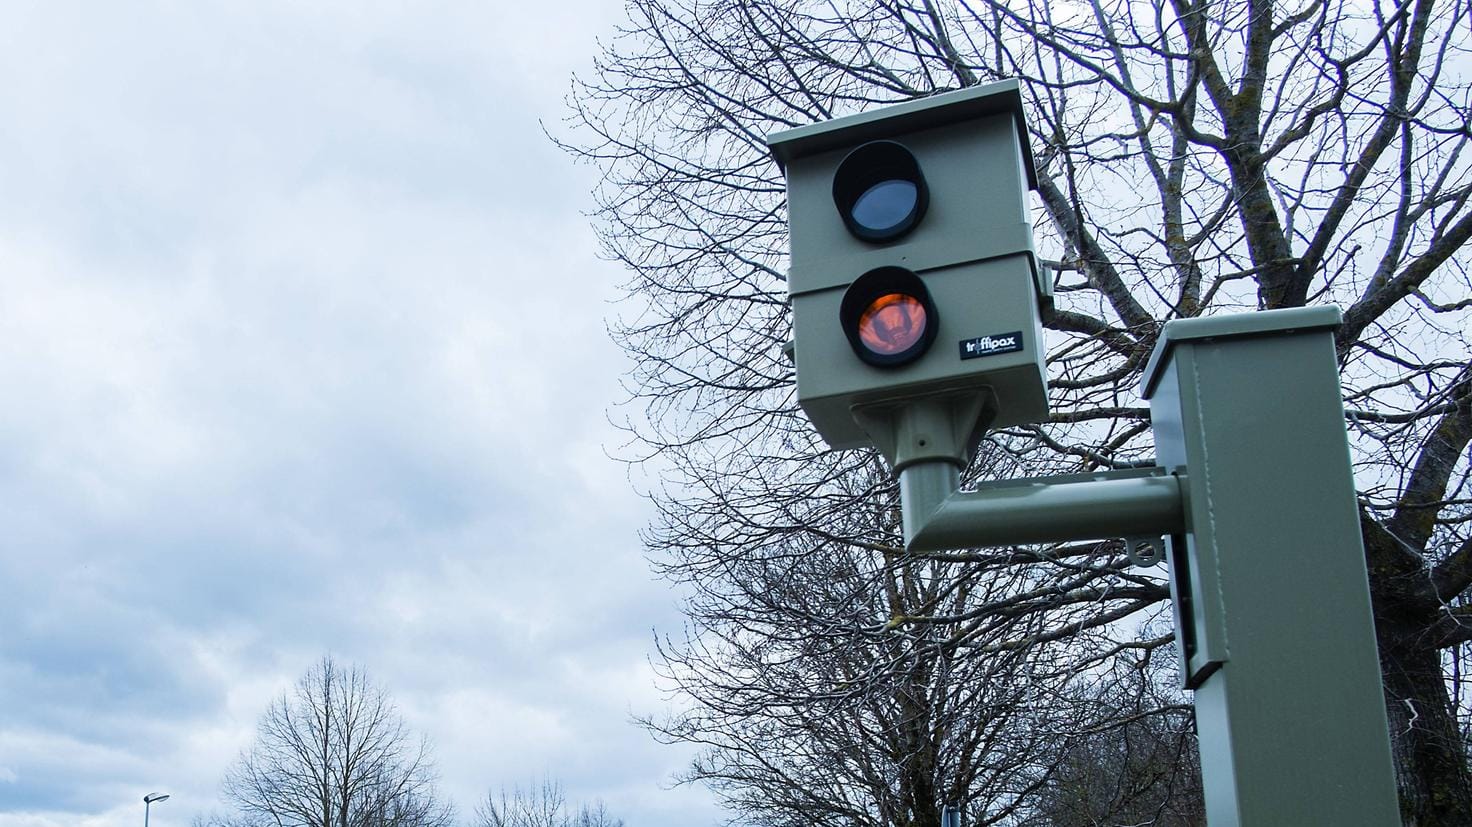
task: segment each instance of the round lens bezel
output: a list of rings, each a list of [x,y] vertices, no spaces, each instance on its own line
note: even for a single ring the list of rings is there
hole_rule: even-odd
[[[887,266],[874,269],[862,275],[849,286],[840,303],[839,322],[856,356],[862,361],[872,366],[889,368],[908,364],[920,358],[928,351],[938,335],[940,319],[933,301],[919,276],[904,268]],[[887,354],[874,351],[864,343],[859,331],[859,323],[865,311],[878,299],[888,294],[899,294],[911,297],[919,303],[925,314],[925,327],[914,344],[902,351]]]
[[[833,199],[842,221],[851,235],[869,243],[888,243],[902,238],[918,226],[928,208],[929,199],[928,188],[919,164],[908,148],[894,141],[882,140],[869,142],[854,149],[838,165],[833,178]],[[915,202],[900,220],[882,228],[870,227],[856,220],[853,211],[859,200],[874,187],[887,181],[906,181],[915,187]]]

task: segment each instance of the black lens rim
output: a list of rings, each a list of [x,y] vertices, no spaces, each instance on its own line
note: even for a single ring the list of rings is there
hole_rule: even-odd
[[[940,319],[933,301],[921,278],[909,269],[893,266],[885,266],[870,270],[855,280],[846,291],[840,303],[839,322],[856,356],[865,363],[876,367],[891,368],[908,364],[920,358],[930,349],[938,334]],[[859,322],[863,313],[875,299],[891,293],[897,293],[913,297],[920,303],[926,315],[926,324],[919,340],[906,350],[892,354],[877,353],[866,346],[859,335]]]
[[[928,209],[929,197],[927,185],[919,164],[911,152],[903,145],[893,141],[883,140],[869,142],[854,149],[838,165],[833,178],[833,200],[847,230],[856,238],[871,243],[888,243],[904,237],[918,225]],[[860,223],[853,217],[853,210],[859,199],[875,185],[889,180],[902,180],[912,184],[916,191],[915,205],[903,219],[885,228],[874,229]]]

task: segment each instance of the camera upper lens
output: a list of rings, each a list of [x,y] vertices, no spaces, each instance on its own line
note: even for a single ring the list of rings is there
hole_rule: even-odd
[[[858,239],[874,243],[885,243],[901,238],[919,223],[928,205],[928,189],[918,163],[908,149],[894,141],[874,141],[857,147],[840,163],[834,175],[833,194],[835,204],[848,231]]]

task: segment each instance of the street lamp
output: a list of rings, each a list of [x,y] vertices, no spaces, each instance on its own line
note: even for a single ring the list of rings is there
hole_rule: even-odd
[[[157,793],[151,793],[144,796],[143,800],[145,804],[145,827],[148,827],[149,815],[149,810],[152,803],[164,801],[171,797],[167,794]]]

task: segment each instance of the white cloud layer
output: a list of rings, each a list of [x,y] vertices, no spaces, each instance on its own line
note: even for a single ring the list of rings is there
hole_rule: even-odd
[[[410,725],[433,740],[444,787],[465,817],[485,791],[550,773],[577,799],[600,797],[633,827],[716,822],[706,795],[662,788],[687,755],[652,743],[628,718],[663,706],[645,661],[651,628],[678,624],[671,594],[648,576],[635,533],[648,514],[602,446],[620,441],[604,417],[624,364],[602,328],[622,273],[599,260],[582,216],[590,180],[547,142],[538,122],[559,120],[570,71],[587,65],[597,34],[611,30],[617,6],[451,3],[13,3],[0,39],[0,561],[0,827],[134,825],[146,792],[169,792],[150,823],[170,827],[217,808],[217,784],[267,704],[324,653],[364,666],[393,696]]]

